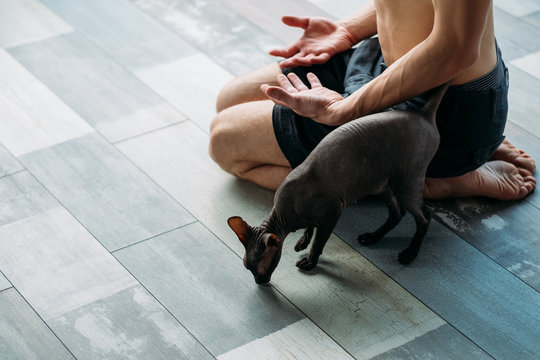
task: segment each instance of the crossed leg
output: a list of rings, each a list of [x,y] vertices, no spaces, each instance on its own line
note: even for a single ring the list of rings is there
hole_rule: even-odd
[[[225,86],[219,94],[216,106],[218,113],[211,125],[211,134],[209,152],[212,158],[226,171],[238,177],[255,183],[269,189],[276,190],[291,170],[289,163],[281,151],[274,134],[272,119],[273,102],[267,99],[260,89],[260,85],[265,84],[277,85],[276,76],[282,72],[277,64],[272,64],[235,79]]]
[[[233,80],[223,88],[218,97],[216,107],[218,113],[211,126],[211,134],[209,151],[212,158],[226,171],[238,177],[275,191],[291,170],[290,165],[281,151],[274,134],[272,119],[273,103],[267,99],[260,89],[261,84],[277,85],[276,76],[282,72],[278,65],[274,63]],[[488,162],[477,169],[461,176],[443,179],[427,178],[424,185],[424,197],[432,199],[471,196],[485,196],[502,200],[520,199],[536,189],[536,180],[533,176],[536,164],[524,151],[516,148],[507,141],[504,141]]]

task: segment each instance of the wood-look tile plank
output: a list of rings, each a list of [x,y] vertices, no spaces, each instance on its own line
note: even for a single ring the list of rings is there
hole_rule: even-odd
[[[74,30],[71,27],[51,11],[38,0],[0,0],[0,46],[6,48],[51,37]]]
[[[407,216],[401,224],[375,246],[361,247],[356,240],[358,235],[367,231],[372,231],[386,216],[386,207],[381,203],[376,207],[367,205],[365,200],[362,204],[348,208],[342,217],[336,229],[336,233],[388,275],[459,331],[494,358],[515,358],[516,354],[520,354],[520,359],[535,359],[540,350],[538,341],[540,317],[540,294],[472,246],[452,233],[436,221],[432,222],[417,259],[409,267],[397,263],[396,256],[399,251],[406,247],[415,227],[411,217]]]
[[[194,221],[191,215],[112,146],[98,135],[94,134],[23,156],[19,159],[75,217],[110,251],[120,248],[162,233]]]
[[[248,21],[234,11],[228,8],[219,0],[202,1],[192,0],[177,1],[173,0],[130,0],[135,4],[182,38],[190,43],[221,66],[233,73],[238,75],[263,66],[275,60],[267,54],[269,50],[281,45],[279,41],[266,32],[261,30],[259,26]],[[256,2],[260,6],[267,2]],[[288,6],[294,5],[292,1]]]
[[[119,292],[64,314],[50,321],[51,326],[58,335],[79,359],[157,359],[168,360],[172,359],[187,360],[197,359],[206,360],[215,358],[175,320],[145,289],[138,285]]]
[[[10,53],[61,99],[112,142],[130,137],[181,121],[185,120],[185,117],[169,105],[132,74],[119,65],[100,49],[78,33],[72,33],[10,49]]]
[[[466,240],[489,257],[535,289],[540,291],[540,262],[538,258],[540,251],[540,229],[537,224],[540,217],[540,209],[524,201],[514,202],[504,202],[487,199],[464,198],[430,203],[436,217],[460,237]]]
[[[311,16],[330,17],[330,15],[318,7],[305,0],[301,0],[292,2],[283,0],[279,0],[270,2],[255,2],[247,0],[223,0],[222,2],[232,9],[276,38],[287,44],[292,42],[299,38],[303,33],[302,29],[286,26],[281,21],[282,15]]]
[[[539,67],[540,61],[540,51],[533,53],[520,58],[517,58],[511,61],[512,64],[536,78],[540,80],[540,71]]]
[[[61,101],[47,88],[32,75],[10,55],[4,50],[0,48],[0,105],[0,141],[15,157],[26,153],[50,146],[67,140],[93,132],[93,129],[72,110]]]
[[[507,64],[509,69],[510,83],[508,98],[509,106],[508,119],[526,130],[538,138],[540,138],[540,123],[538,120],[538,114],[540,114],[540,104],[537,99],[540,99],[540,80],[533,77],[527,73],[516,67],[511,64]]]
[[[247,359],[254,358],[260,360],[270,360],[287,358],[292,359],[331,360],[355,360],[340,347],[319,328],[308,319],[303,319],[285,328],[260,339],[254,341],[217,357],[218,360],[228,360]]]
[[[260,287],[254,283],[252,279],[242,276],[245,270],[239,257],[199,223],[195,223],[182,228],[115,252],[115,256],[167,309],[214,355],[218,355],[281,329],[301,319],[303,315],[271,287]]]
[[[318,270],[309,274],[299,272],[293,265],[300,256],[292,251],[295,238],[300,234],[295,234],[286,242],[281,262],[273,276],[272,284],[341,346],[357,358],[364,358],[369,354],[373,356],[406,343],[442,325],[445,322],[336,237],[332,237],[327,245]],[[226,224],[227,217],[240,214],[251,224],[259,224],[267,215],[271,207],[273,193],[244,182],[236,181],[219,169],[206,154],[208,137],[189,121],[181,124],[117,144],[120,149],[180,202],[215,234],[239,255],[243,254],[243,247]],[[253,282],[252,275],[243,269],[238,276]],[[456,333],[456,338],[466,339]],[[185,172],[186,167],[190,169],[189,174]]]
[[[46,5],[76,29],[102,48],[122,65],[133,71],[168,62],[193,53],[194,49],[189,45],[164,28],[150,17],[125,0],[117,0],[113,1],[105,0],[84,1],[58,0],[42,0]]]
[[[538,11],[521,19],[524,20],[524,21],[540,29],[540,11]]]
[[[4,290],[11,287],[12,286],[10,282],[6,279],[4,275],[0,273],[0,291]]]
[[[494,17],[495,33],[497,41],[502,51],[503,59],[507,61],[516,58],[524,56],[530,53],[540,50],[540,29],[521,20],[497,8],[494,8]]]
[[[503,10],[516,17],[521,17],[529,15],[537,11],[540,11],[540,3],[536,0],[494,0],[494,5],[502,10]]]
[[[400,347],[396,348],[372,358],[372,360],[393,360],[414,359],[418,360],[427,359],[453,359],[457,360],[466,359],[493,359],[471,342],[467,340],[463,341],[462,339],[457,340],[455,336],[456,330],[448,325],[444,325],[435,330],[415,339],[412,341]]]
[[[0,356],[4,359],[14,360],[65,359],[75,359],[46,325],[20,295],[15,289],[10,289],[0,293]]]
[[[9,153],[5,147],[0,144],[0,178],[4,176],[9,175],[24,169],[20,163]]]
[[[78,359],[191,359],[195,358],[208,359],[212,358],[160,304],[143,289],[133,277],[63,208],[56,208],[26,219],[0,227],[0,262],[3,271],[22,295]]]
[[[0,226],[8,224],[40,213],[56,207],[59,205],[52,195],[26,171],[22,172],[1,178],[0,179]]]
[[[191,55],[174,62],[161,65],[143,70],[135,73],[141,80],[174,106],[179,109],[204,130],[209,132],[210,124],[215,115],[215,105],[217,96],[221,88],[232,79],[232,75],[203,54]]]
[[[371,0],[358,0],[356,1],[340,0],[329,1],[325,0],[307,0],[311,3],[317,6],[329,14],[330,14],[336,19],[340,19],[345,18],[350,16],[367,4]]]
[[[60,315],[138,284],[107,252],[65,209],[58,207],[0,227],[0,264],[2,264],[2,271],[11,282],[45,321],[55,318]]]

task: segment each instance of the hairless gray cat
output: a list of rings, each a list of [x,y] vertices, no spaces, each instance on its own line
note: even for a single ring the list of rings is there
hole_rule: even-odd
[[[297,252],[306,249],[310,242],[316,227],[316,234],[308,256],[298,261],[296,266],[303,270],[310,270],[315,267],[327,241],[345,207],[368,195],[380,194],[387,203],[389,215],[385,223],[374,232],[360,235],[357,240],[363,245],[374,244],[398,224],[408,210],[416,221],[416,231],[408,247],[399,253],[398,261],[403,264],[411,263],[416,257],[430,222],[430,215],[424,205],[423,188],[426,170],[439,145],[439,136],[435,121],[437,109],[449,83],[434,89],[426,104],[418,111],[388,111],[370,115],[348,122],[327,135],[304,161],[288,175],[276,192],[271,213],[260,226],[251,227],[239,216],[228,218],[228,223],[245,247],[244,264],[254,275],[257,284],[268,283],[280,259],[284,239],[291,232],[301,229],[306,229],[294,248]]]

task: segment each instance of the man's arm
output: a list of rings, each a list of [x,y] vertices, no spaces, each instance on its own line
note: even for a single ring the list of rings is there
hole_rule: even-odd
[[[301,38],[284,48],[271,50],[270,55],[277,56],[287,58],[280,63],[281,68],[300,66],[307,66],[326,63],[332,56],[340,52],[346,51],[361,40],[370,37],[376,33],[376,23],[375,8],[372,1],[353,16],[342,21],[337,22],[329,19],[317,17],[307,17],[285,16],[281,20],[288,26],[303,28],[304,32]]]
[[[373,1],[371,1],[358,11],[348,18],[338,21],[338,23],[342,25],[350,32],[353,37],[355,44],[374,35],[377,33],[376,13],[375,8]]]
[[[435,14],[433,30],[427,38],[386,69],[382,74],[342,101],[335,103],[337,112],[329,122],[335,125],[344,123],[348,121],[388,107],[411,98],[452,79],[462,71],[473,64],[477,60],[482,36],[486,23],[491,0],[433,0]]]
[[[428,37],[387,68],[383,73],[343,100],[338,100],[334,93],[329,90],[324,92],[319,88],[315,91],[294,89],[290,91],[274,86],[263,86],[262,90],[275,102],[292,108],[298,114],[310,117],[316,121],[330,125],[340,125],[349,121],[380,110],[409,99],[452,79],[465,69],[474,64],[478,57],[482,36],[488,17],[491,0],[433,0],[435,15],[433,29]],[[304,109],[309,109],[309,114],[303,113]],[[285,83],[285,78],[280,83]]]

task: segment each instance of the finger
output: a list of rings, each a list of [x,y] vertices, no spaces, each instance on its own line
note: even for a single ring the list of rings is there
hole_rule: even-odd
[[[330,58],[332,56],[328,53],[321,53],[323,54],[316,55],[311,58],[312,65],[313,64],[323,64],[327,62]]]
[[[322,87],[323,87],[319,79],[315,74],[310,72],[310,73],[307,74],[308,81],[310,82],[311,86],[311,88]]]
[[[269,51],[269,55],[276,56],[288,58],[298,53],[301,50],[294,44],[293,44],[289,46],[281,49],[273,49]]]
[[[282,106],[291,107],[290,105],[294,103],[294,97],[288,92],[281,88],[276,86],[262,85],[261,88],[266,95],[270,99],[277,104]],[[264,91],[263,87],[264,86]]]
[[[290,26],[295,27],[299,27],[303,29],[307,28],[309,24],[309,19],[308,17],[304,17],[288,16],[286,15],[282,17],[282,22],[287,25]]]
[[[302,91],[309,90],[309,89],[295,73],[289,73],[287,77],[292,84],[298,91]]]
[[[309,57],[307,56],[296,55],[292,57],[288,59],[287,58],[288,67],[302,66],[306,67],[312,65],[312,64]]]
[[[289,80],[288,77],[282,74],[280,74],[277,76],[277,80],[282,89],[283,89],[286,91],[291,93],[298,92],[298,91]]]

